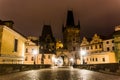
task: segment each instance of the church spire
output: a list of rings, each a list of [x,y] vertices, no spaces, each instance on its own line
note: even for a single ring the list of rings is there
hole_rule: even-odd
[[[74,22],[73,11],[72,10],[68,10],[67,15],[66,27],[67,26],[74,26]]]

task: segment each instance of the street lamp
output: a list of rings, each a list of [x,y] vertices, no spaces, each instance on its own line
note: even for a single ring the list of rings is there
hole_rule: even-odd
[[[36,56],[38,52],[37,50],[33,49],[32,52],[34,56],[34,66],[36,63]]]
[[[52,57],[52,68],[57,68],[57,66],[56,66],[58,62],[58,60],[54,54]]]
[[[72,67],[74,60],[73,58],[70,58],[70,64]]]
[[[84,56],[86,53],[86,51],[85,50],[81,50],[80,53],[80,58],[81,56],[80,60],[81,58],[81,64],[84,64]]]
[[[55,55],[53,55],[52,58],[53,65],[54,65],[56,60]]]

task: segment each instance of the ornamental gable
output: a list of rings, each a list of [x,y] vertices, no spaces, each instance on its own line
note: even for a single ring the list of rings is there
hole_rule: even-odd
[[[94,34],[94,35],[91,42],[90,43],[90,44],[94,44],[102,42],[102,39],[100,38],[101,37],[96,34]]]
[[[85,37],[84,37],[82,41],[81,46],[88,45],[89,45],[89,43]]]

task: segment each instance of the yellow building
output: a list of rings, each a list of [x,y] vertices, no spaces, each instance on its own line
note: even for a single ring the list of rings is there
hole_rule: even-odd
[[[88,64],[98,64],[111,63],[116,63],[115,54],[114,52],[102,52],[100,53],[96,53],[90,54],[86,56],[82,56],[84,60],[85,63]]]
[[[25,43],[25,55],[24,64],[41,64],[41,55],[39,53],[39,46],[32,42],[30,38],[29,37]]]
[[[26,38],[19,33],[12,29],[6,26],[2,25],[0,25],[0,64],[22,64],[24,60],[24,54],[25,48],[25,44],[24,44],[26,40]]]
[[[80,46],[80,61],[79,59],[77,63],[80,64],[80,63],[83,64],[96,64],[111,63],[116,63],[116,61],[114,49],[114,39],[112,38],[107,38],[101,39],[100,36],[99,36],[96,34],[94,34],[93,38],[90,40],[89,41],[84,37]]]
[[[116,59],[117,62],[120,63],[120,25],[119,25],[115,27],[114,38],[115,51]]]
[[[63,47],[63,43],[61,41],[57,41],[56,44],[56,51],[58,49],[62,49]]]
[[[26,47],[25,53],[25,57],[24,64],[52,64],[52,58],[53,54],[49,53],[47,53],[43,54],[39,52],[40,49],[38,48],[42,47],[38,45],[33,42],[32,41],[33,38],[36,40],[36,39],[37,38],[33,37],[28,37],[28,39],[25,44],[26,45],[25,49]]]
[[[54,54],[49,53],[45,53],[43,57],[44,60],[42,61],[44,61],[43,64],[51,64],[52,66],[53,63],[52,58]]]

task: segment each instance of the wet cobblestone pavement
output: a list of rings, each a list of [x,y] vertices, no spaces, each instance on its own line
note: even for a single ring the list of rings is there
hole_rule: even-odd
[[[21,72],[13,73],[4,75],[0,75],[0,80],[120,80],[120,76],[111,75],[97,72],[87,70],[81,69],[71,69],[67,68],[69,69],[63,68],[57,68],[59,69],[55,68],[57,69],[45,69],[33,70]]]

